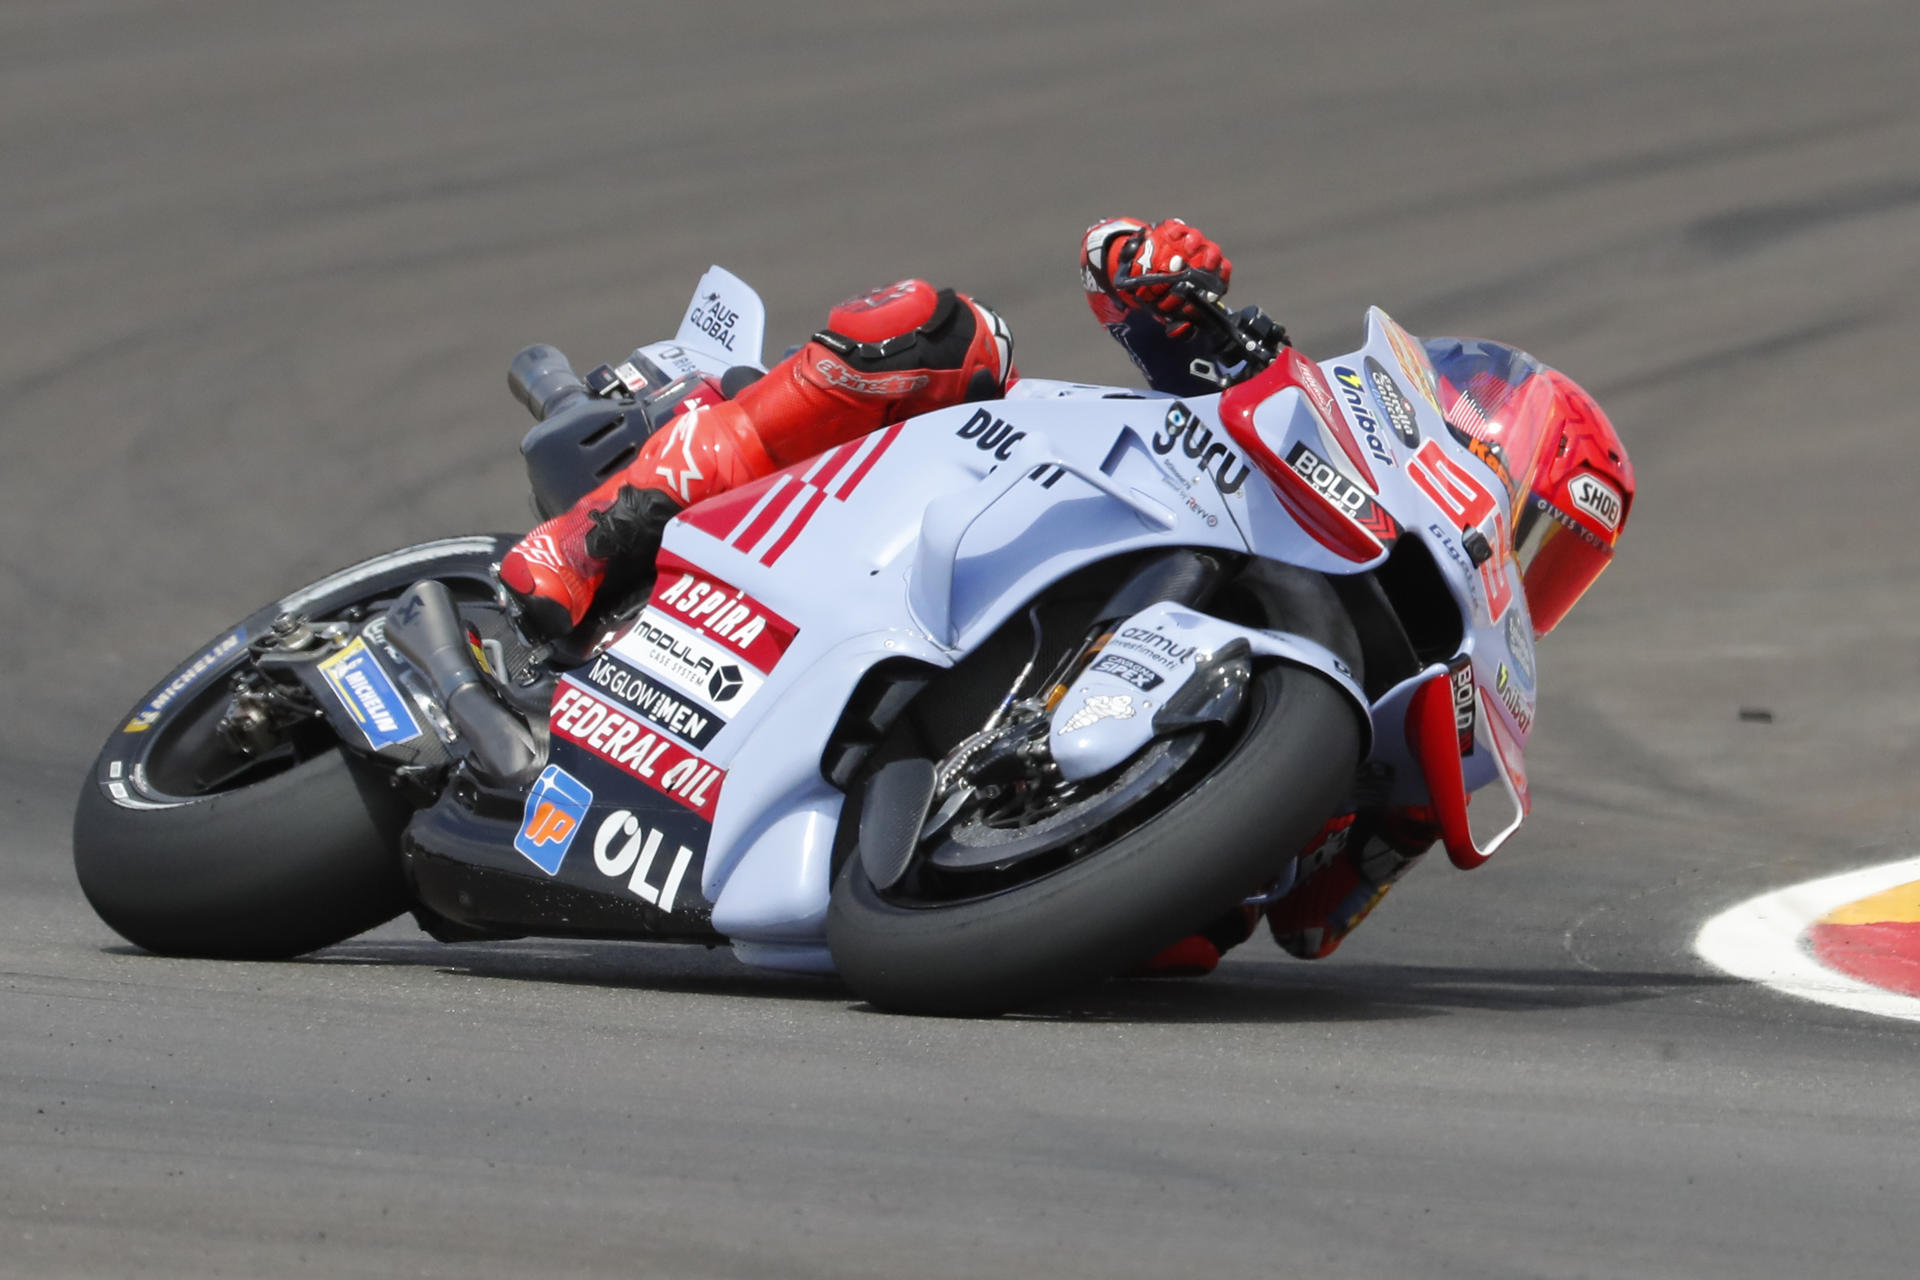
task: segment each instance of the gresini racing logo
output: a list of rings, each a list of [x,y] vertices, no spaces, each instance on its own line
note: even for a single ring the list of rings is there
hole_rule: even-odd
[[[697,748],[705,748],[727,721],[680,697],[639,671],[607,653],[596,657],[586,674],[587,680],[648,722],[689,742]],[[713,677],[722,682],[742,680],[743,673],[730,675],[725,667]]]
[[[238,649],[246,639],[245,629],[239,629],[216,643],[206,652],[185,668],[150,700],[125,726],[123,731],[129,733],[143,732],[151,729],[171,702]]]
[[[725,771],[658,734],[629,711],[599,698],[569,678],[563,682],[551,708],[550,729],[553,736],[576,745],[645,783],[653,789],[711,821],[725,777]]]

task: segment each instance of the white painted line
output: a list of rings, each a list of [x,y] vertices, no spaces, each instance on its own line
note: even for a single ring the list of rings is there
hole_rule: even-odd
[[[1722,971],[1789,995],[1833,1006],[1909,1021],[1920,1021],[1920,999],[1898,994],[1843,975],[1819,963],[1801,943],[1806,930],[1830,911],[1862,898],[1920,879],[1920,857],[1805,882],[1750,899],[1710,919],[1697,935],[1693,947],[1699,956]]]

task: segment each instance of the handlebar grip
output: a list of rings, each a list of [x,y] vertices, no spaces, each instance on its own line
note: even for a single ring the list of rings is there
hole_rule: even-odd
[[[509,390],[537,421],[543,421],[568,400],[587,393],[588,389],[559,349],[545,344],[535,344],[525,348],[515,355],[510,363],[508,374]]]

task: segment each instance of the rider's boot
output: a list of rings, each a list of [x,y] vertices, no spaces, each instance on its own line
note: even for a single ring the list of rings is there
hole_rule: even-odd
[[[609,565],[650,566],[667,521],[687,506],[906,417],[1003,393],[1012,376],[1011,337],[1000,317],[970,298],[909,279],[836,306],[826,329],[727,402],[685,413],[655,433],[635,461],[561,515],[535,528],[501,561],[500,580],[521,607],[524,627],[544,637],[564,636],[628,584],[609,578]]]
[[[1287,895],[1268,907],[1267,918],[1276,943],[1298,959],[1320,959],[1329,956],[1384,898],[1392,886],[1418,862],[1439,835],[1430,810],[1422,808],[1393,808],[1382,813],[1370,833],[1360,833],[1352,815],[1327,824],[1308,853],[1301,856],[1296,882]]]

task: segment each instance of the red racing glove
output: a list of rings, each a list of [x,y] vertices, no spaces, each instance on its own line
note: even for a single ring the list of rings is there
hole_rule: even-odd
[[[1195,310],[1189,301],[1173,291],[1174,285],[1188,279],[1213,292],[1224,293],[1232,274],[1232,264],[1209,236],[1177,218],[1161,222],[1112,243],[1105,267],[1115,295],[1127,308],[1153,312],[1175,340],[1190,334]]]

